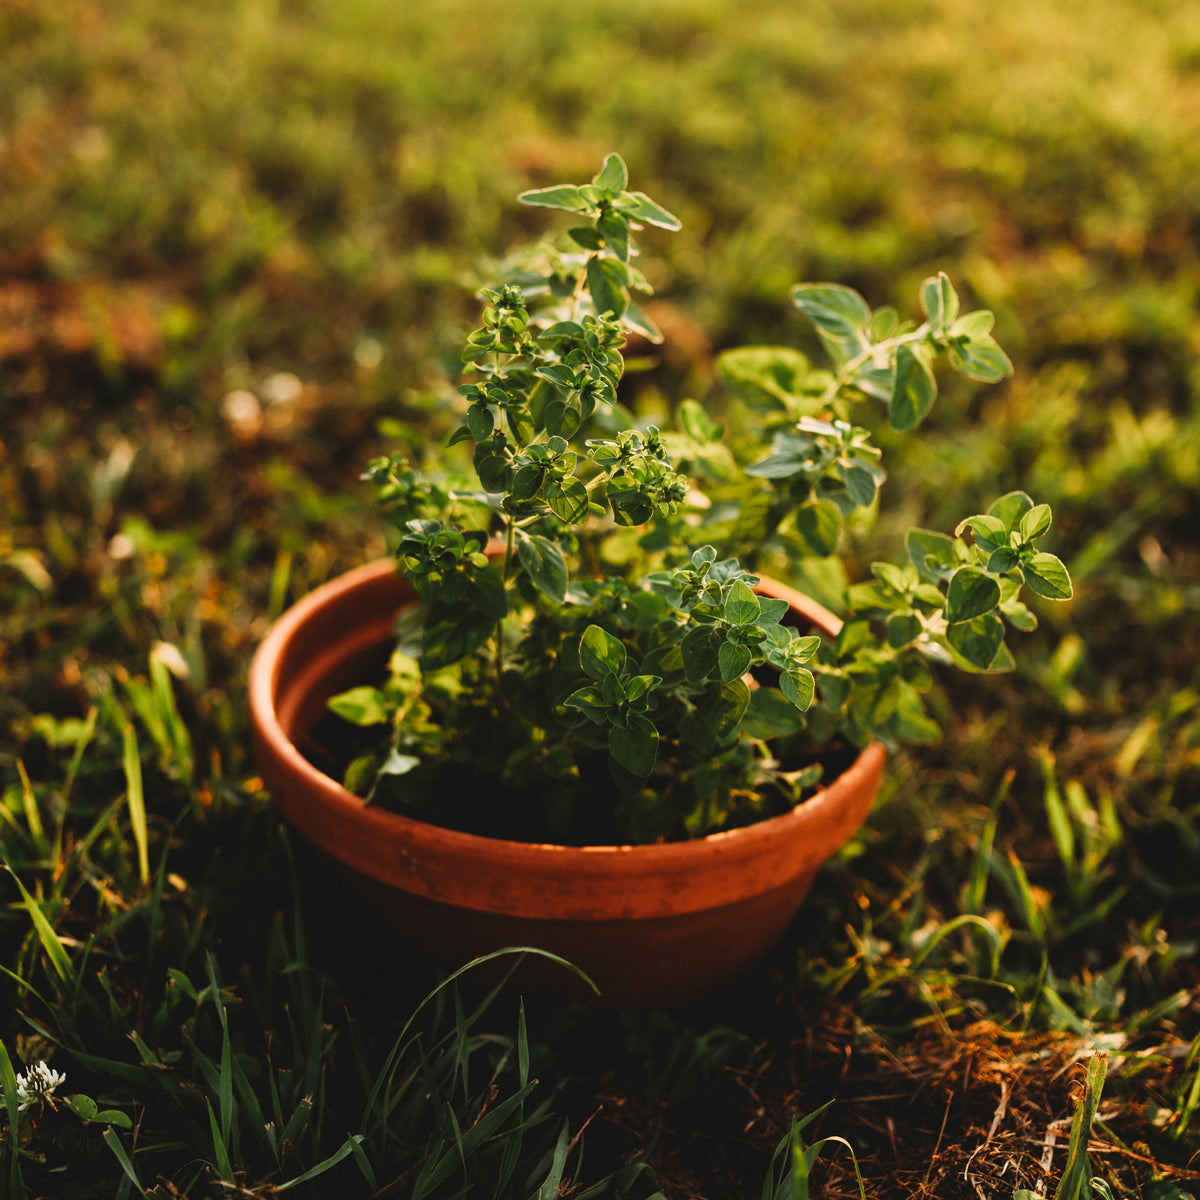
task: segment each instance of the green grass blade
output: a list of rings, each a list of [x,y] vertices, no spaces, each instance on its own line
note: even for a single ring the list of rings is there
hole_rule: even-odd
[[[0,1039],[0,1087],[3,1091],[4,1106],[8,1120],[9,1137],[8,1141],[9,1169],[9,1194],[14,1197],[21,1195],[23,1190],[22,1175],[16,1144],[17,1139],[15,1133],[19,1126],[19,1105],[17,1093],[16,1074],[5,1044]]]
[[[798,1129],[793,1128],[790,1150],[791,1169],[789,1182],[791,1186],[790,1200],[809,1200],[809,1182],[811,1166],[815,1156],[810,1157],[810,1151],[804,1145]]]
[[[284,1143],[296,1144],[308,1124],[313,1108],[312,1100],[307,1096],[300,1099],[283,1129],[281,1137]]]
[[[361,1152],[362,1135],[353,1135],[332,1155],[296,1177],[276,1187],[276,1192],[283,1192],[318,1177],[353,1154],[358,1159]],[[363,1156],[360,1167],[366,1162],[364,1154]],[[374,1186],[373,1177],[368,1181]]]
[[[353,1156],[360,1171],[368,1185],[374,1192],[377,1187],[377,1179],[373,1168],[362,1145],[364,1139],[362,1135],[355,1135],[349,1139]]]
[[[131,826],[137,851],[139,879],[143,887],[149,880],[148,837],[140,754],[135,731],[131,722],[123,728],[123,764],[127,788],[127,799]]]
[[[232,1063],[232,1050],[227,1015],[216,972],[214,956],[211,952],[206,955],[205,964],[213,1002],[217,1010],[222,1032],[222,1043],[220,1064],[216,1075],[220,1132],[223,1145],[229,1143],[234,1133],[234,1085]]]
[[[1004,943],[1003,935],[990,923],[980,916],[968,912],[943,923],[924,940],[912,960],[911,969],[915,970],[920,967],[933,951],[946,937],[957,929],[966,928],[977,930],[983,933],[990,953],[989,962],[990,972],[993,976],[997,972]]]
[[[518,1053],[518,1076],[520,1086],[525,1086],[529,1078],[529,1046],[523,997],[519,1007],[517,1047]]]
[[[234,1126],[234,1096],[231,1043],[227,1026],[223,1031],[218,1093],[220,1122],[222,1137],[226,1143],[230,1142]]]
[[[191,791],[194,779],[194,753],[190,735],[178,709],[168,667],[163,656],[164,650],[175,656],[177,652],[174,647],[159,644],[151,653],[149,666],[152,688],[160,722],[165,733],[169,750],[185,786]]]
[[[394,1041],[387,1057],[375,1080],[367,1099],[360,1125],[361,1128],[367,1128],[385,1087],[393,1075],[397,1064],[407,1046],[405,1039],[416,1018],[425,1007],[463,974],[487,962],[506,956],[532,954],[558,964],[575,975],[591,988],[596,995],[601,994],[594,982],[581,970],[562,957],[535,947],[522,946],[504,948],[476,958],[456,970],[429,992],[414,1009]]]
[[[843,1147],[849,1152],[856,1178],[860,1200],[866,1200],[865,1184],[855,1152],[849,1141],[842,1137],[834,1135],[821,1140],[808,1147],[805,1153],[808,1158],[808,1166],[809,1170],[826,1145],[834,1145]]]
[[[569,1147],[569,1132],[567,1124],[564,1122],[555,1145],[549,1173],[537,1193],[537,1200],[555,1200],[559,1195]]]
[[[1042,755],[1043,789],[1044,803],[1052,836],[1069,883],[1074,888],[1077,879],[1076,858],[1076,840],[1073,826],[1057,782],[1054,759],[1048,752]]]
[[[26,820],[31,836],[39,854],[44,858],[49,852],[49,846],[45,834],[35,793],[23,762],[18,760],[17,767],[21,785],[21,796]]]
[[[1194,1114],[1200,1104],[1200,1067],[1197,1063],[1197,1059],[1200,1054],[1200,1035],[1191,1042],[1184,1070],[1185,1085],[1181,1088],[1170,1131],[1172,1139],[1180,1141],[1189,1128]],[[1188,1071],[1192,1073],[1189,1086],[1186,1081]]]
[[[135,1168],[119,1138],[110,1126],[103,1131],[102,1137],[119,1163],[125,1176],[137,1190],[138,1194],[144,1197],[145,1193]]]
[[[988,817],[980,833],[966,890],[963,908],[969,913],[982,914],[988,883],[1000,808],[1006,798],[1016,772],[1011,767],[1004,774],[993,797]]]
[[[68,800],[83,761],[83,757],[95,734],[99,712],[97,706],[93,705],[89,708],[85,718],[83,728],[77,741],[66,775],[63,788],[63,796],[64,804]]]
[[[1010,849],[1007,856],[1012,875],[1012,879],[1026,925],[1038,942],[1044,942],[1046,933],[1045,920],[1040,903],[1035,895],[1023,865],[1015,853]]]
[[[218,1123],[218,1119],[210,1101],[206,1099],[206,1104],[209,1121],[209,1126],[216,1166],[220,1176],[219,1182],[232,1184],[234,1180],[234,1174],[226,1142]]]
[[[1081,1200],[1085,1195],[1091,1171],[1087,1153],[1087,1144],[1091,1128],[1099,1103],[1107,1069],[1107,1057],[1100,1053],[1095,1053],[1089,1062],[1086,1075],[1084,1093],[1076,1109],[1070,1133],[1067,1163],[1054,1194],[1054,1200]]]
[[[7,869],[17,884],[22,896],[23,903],[30,915],[39,938],[56,973],[62,981],[74,989],[78,983],[67,951],[39,904],[26,889],[14,870],[6,865]]]
[[[252,1087],[239,1058],[235,1055],[231,1059],[232,1076],[239,1105],[243,1108],[256,1135],[266,1148],[271,1152],[277,1167],[283,1167],[278,1142],[275,1136],[275,1126],[267,1122],[258,1098]],[[271,1071],[269,1064],[267,1070]]]
[[[48,1010],[53,1012],[53,1007],[40,992],[18,974],[0,963],[0,972],[12,979],[19,987],[19,995],[27,992],[40,1002]]]

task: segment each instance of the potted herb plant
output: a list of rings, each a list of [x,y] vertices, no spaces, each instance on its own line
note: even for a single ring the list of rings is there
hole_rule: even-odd
[[[625,163],[614,153],[591,183],[527,191],[523,202],[571,214],[565,236],[519,254],[483,298],[482,322],[465,342],[462,420],[448,440],[471,468],[428,476],[394,455],[367,470],[398,533],[397,562],[373,563],[319,589],[283,616],[260,648],[250,674],[250,700],[260,766],[277,807],[355,885],[425,948],[453,958],[509,944],[537,944],[588,970],[609,999],[672,1001],[713,986],[761,956],[783,933],[821,864],[862,825],[880,781],[887,745],[938,736],[921,700],[937,661],[984,673],[1011,668],[1005,627],[1034,628],[1021,588],[1053,600],[1071,596],[1068,571],[1038,544],[1050,528],[1050,509],[1015,491],[949,533],[912,530],[904,564],[873,563],[870,579],[846,587],[841,620],[756,568],[833,562],[844,520],[874,505],[886,474],[857,407],[879,403],[896,430],[914,428],[934,404],[938,362],[982,382],[1011,372],[985,311],[965,312],[944,274],[922,285],[923,322],[910,325],[839,284],[797,285],[792,300],[815,327],[831,361],[819,368],[793,348],[751,347],[725,352],[717,365],[730,396],[719,421],[691,399],[677,405],[677,431],[637,423],[620,401],[625,339],[660,340],[638,298],[649,292],[633,238],[645,225],[678,229],[672,214],[628,184]]]

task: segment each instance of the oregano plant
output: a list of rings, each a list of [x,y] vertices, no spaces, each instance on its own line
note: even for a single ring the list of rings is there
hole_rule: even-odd
[[[367,473],[398,532],[397,561],[418,602],[404,614],[386,679],[334,697],[329,706],[373,739],[346,769],[347,787],[420,818],[493,836],[577,843],[647,841],[694,836],[761,819],[800,802],[822,775],[823,747],[933,740],[938,732],[922,701],[934,662],[985,673],[1013,667],[1005,632],[1037,624],[1021,595],[1066,600],[1072,589],[1064,564],[1041,546],[1051,527],[1051,511],[1022,492],[1009,493],[950,533],[914,529],[903,563],[874,563],[869,579],[846,588],[842,631],[831,640],[788,624],[788,604],[758,593],[754,563],[767,547],[792,560],[835,555],[847,517],[876,504],[886,476],[860,406],[878,404],[894,429],[913,430],[935,404],[939,369],[991,383],[1012,372],[986,311],[964,312],[948,277],[939,274],[921,287],[922,321],[905,324],[889,307],[873,311],[859,293],[838,284],[798,284],[791,299],[819,334],[830,363],[817,367],[793,347],[745,347],[723,353],[717,369],[750,436],[737,437],[693,399],[679,403],[675,430],[638,423],[620,401],[626,338],[662,340],[641,302],[651,289],[637,262],[643,228],[679,229],[672,213],[629,185],[625,163],[612,153],[590,183],[526,191],[521,202],[569,214],[563,235],[517,255],[505,277],[481,293],[482,313],[463,351],[462,416],[448,443],[468,450],[473,477],[454,482],[449,469],[428,477],[397,455],[376,460]]]

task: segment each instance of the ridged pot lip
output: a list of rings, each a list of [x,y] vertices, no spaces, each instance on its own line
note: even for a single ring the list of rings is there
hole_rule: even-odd
[[[590,874],[589,863],[618,859],[647,872],[713,853],[719,857],[752,851],[756,845],[794,838],[806,827],[815,827],[861,785],[877,787],[887,752],[876,740],[860,751],[852,764],[816,793],[786,813],[751,824],[689,840],[659,843],[570,846],[553,843],[513,841],[444,828],[385,809],[370,806],[306,760],[281,727],[276,710],[278,676],[287,647],[298,631],[334,602],[362,588],[385,586],[385,580],[399,579],[393,559],[382,559],[359,566],[323,584],[285,611],[274,623],[254,655],[248,677],[249,706],[256,740],[346,819],[374,829],[381,835],[402,836],[411,846],[435,846],[470,857],[473,853],[520,868],[551,855],[557,863]],[[834,637],[842,622],[814,600],[779,582],[763,576],[758,590],[785,600],[820,630]],[[851,835],[862,822],[859,818],[845,834]]]

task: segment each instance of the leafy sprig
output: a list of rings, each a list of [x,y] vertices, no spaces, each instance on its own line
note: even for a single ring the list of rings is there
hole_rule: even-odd
[[[1061,600],[1072,594],[1066,567],[1040,545],[1051,528],[1049,508],[1016,491],[961,523],[954,536],[914,529],[904,564],[874,563],[870,580],[848,588],[845,620],[837,636],[827,640],[789,626],[787,602],[758,594],[758,577],[730,550],[782,543],[800,558],[835,554],[846,519],[875,505],[887,476],[858,403],[880,401],[895,429],[911,430],[927,415],[937,396],[935,369],[943,364],[975,380],[996,381],[1012,371],[984,311],[966,312],[944,274],[921,285],[922,323],[909,325],[840,284],[800,284],[791,293],[830,355],[828,370],[789,347],[742,347],[720,356],[719,373],[760,429],[752,459],[741,462],[726,429],[693,400],[680,402],[678,432],[638,425],[619,407],[626,335],[659,336],[634,297],[649,292],[634,237],[646,225],[676,230],[677,218],[629,185],[625,163],[611,154],[591,183],[536,189],[520,199],[576,217],[563,241],[523,255],[508,278],[481,293],[482,318],[463,349],[462,417],[449,442],[471,446],[477,491],[429,483],[398,458],[376,460],[368,470],[400,531],[397,559],[423,605],[407,628],[387,683],[335,697],[334,707],[363,726],[390,726],[387,741],[349,770],[369,791],[438,820],[438,772],[460,772],[475,807],[466,821],[510,837],[516,828],[563,840],[600,835],[633,840],[698,833],[771,811],[795,803],[820,771],[806,760],[814,742],[929,741],[938,733],[921,700],[939,660],[981,673],[1012,667],[1004,632],[1037,624],[1020,592]],[[605,761],[611,784],[599,786],[596,767]]]

